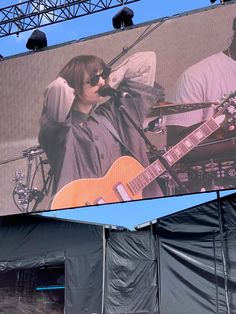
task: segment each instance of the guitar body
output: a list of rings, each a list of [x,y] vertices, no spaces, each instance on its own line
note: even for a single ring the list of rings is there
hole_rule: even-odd
[[[124,156],[117,159],[113,164],[104,177],[99,178],[81,179],[75,180],[64,186],[61,190],[57,192],[52,202],[51,209],[59,209],[94,205],[99,204],[120,202],[125,201],[142,199],[142,193],[138,193],[133,195],[127,184],[144,170],[143,166],[135,159],[129,156]]]

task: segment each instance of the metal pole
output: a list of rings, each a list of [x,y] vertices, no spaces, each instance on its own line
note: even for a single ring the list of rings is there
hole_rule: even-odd
[[[105,275],[106,269],[106,233],[105,226],[103,226],[103,266],[102,273],[103,271],[102,276],[102,298],[101,313],[103,314],[104,312],[104,307],[105,303],[104,305],[105,297],[105,277],[106,273]]]
[[[221,206],[220,195],[219,191],[216,191],[217,196],[218,208],[219,225],[220,233],[221,251],[222,260],[223,266],[224,280],[224,284],[225,296],[226,302],[227,314],[230,314],[229,298],[228,293],[228,278],[226,260],[225,255],[225,251],[224,238],[223,223],[222,210]]]

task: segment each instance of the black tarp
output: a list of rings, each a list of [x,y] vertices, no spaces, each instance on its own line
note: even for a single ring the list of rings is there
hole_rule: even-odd
[[[65,310],[66,314],[90,313],[101,313],[102,309],[103,260],[103,226],[86,224],[60,220],[33,215],[29,216],[25,215],[18,215],[0,218],[0,271],[6,271],[14,269],[20,269],[33,268],[51,265],[65,264]]]
[[[106,282],[105,313],[108,314],[118,314],[136,313],[140,314],[153,313],[158,313],[157,296],[157,268],[155,242],[153,235],[148,232],[123,232],[121,233],[111,233],[108,239],[107,244]]]
[[[176,214],[166,218],[160,219],[156,225],[159,239],[159,267],[160,279],[159,283],[160,291],[160,313],[172,314],[225,313],[224,280],[222,263],[219,224],[218,206],[217,201],[208,204],[196,207],[182,213]]]
[[[158,219],[152,227],[157,236],[158,264],[159,281],[158,283],[159,289],[160,314],[187,314],[191,313],[198,314],[231,314],[236,313],[236,214],[236,194],[235,194],[208,202],[169,216]]]
[[[211,201],[177,213],[158,219],[154,223],[144,224],[137,232],[111,233],[107,242],[105,314],[191,314],[236,314],[236,194],[233,195]]]
[[[104,314],[236,314],[236,194],[214,200],[156,220],[137,228],[137,231],[115,231],[106,229],[102,226],[77,223],[42,217],[34,215],[30,216],[20,215],[0,218],[0,271],[15,269],[31,268],[47,265],[65,264],[65,302],[66,314],[84,313],[91,314],[100,314],[104,304]],[[105,274],[103,271],[104,258],[106,262]],[[105,288],[105,297],[103,300],[103,283]]]

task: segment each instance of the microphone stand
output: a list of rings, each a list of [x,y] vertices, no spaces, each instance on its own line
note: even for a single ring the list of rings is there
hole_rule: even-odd
[[[143,129],[138,126],[138,125],[126,110],[124,106],[120,104],[119,108],[120,112],[122,112],[136,129],[140,135],[144,140],[148,149],[148,154],[149,158],[152,162],[158,159],[162,164],[170,175],[171,177],[174,181],[176,185],[179,189],[181,193],[185,194],[190,192],[183,186],[183,185],[178,177],[176,173],[170,166],[166,160],[162,155],[160,155],[155,145],[152,144],[144,133]],[[116,103],[118,99],[118,96],[114,96]]]

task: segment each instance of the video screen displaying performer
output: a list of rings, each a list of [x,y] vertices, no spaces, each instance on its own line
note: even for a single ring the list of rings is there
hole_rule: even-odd
[[[154,85],[156,66],[156,57],[154,52],[145,51],[137,53],[132,55],[115,68],[111,70],[101,58],[90,55],[80,55],[69,61],[60,72],[58,76],[46,89],[43,109],[40,124],[39,143],[46,153],[50,162],[54,176],[54,192],[61,190],[60,195],[55,197],[52,208],[74,207],[80,205],[90,205],[127,200],[135,198],[162,196],[162,192],[157,182],[153,180],[147,186],[142,193],[142,188],[137,195],[132,195],[126,185],[139,174],[141,168],[149,165],[146,146],[144,140],[120,108],[124,109],[141,128],[147,113],[151,106],[163,98],[163,89]],[[90,180],[72,181],[86,178],[102,178],[99,180]],[[111,96],[107,101],[99,105],[106,96]],[[141,164],[137,169],[136,160]],[[122,159],[117,159],[122,156],[126,156]],[[133,156],[131,160],[128,156]]]
[[[187,136],[192,130],[200,125],[205,121],[211,121],[212,117],[222,114],[223,121],[218,130],[212,135],[208,136],[206,140],[196,148],[184,159],[177,165],[176,170],[183,174],[192,192],[230,188],[235,187],[236,181],[235,173],[236,157],[236,147],[235,145],[236,135],[236,49],[236,18],[233,19],[233,35],[229,45],[226,49],[210,56],[191,66],[185,71],[181,75],[176,82],[171,101],[177,106],[183,107],[183,112],[173,115],[166,116],[167,134],[169,146],[178,143],[183,136]]]
[[[0,62],[1,127],[0,138],[0,215],[33,212],[143,199],[236,188],[236,132],[235,128],[236,54],[236,28],[235,13],[236,3],[229,4],[167,19],[152,21],[120,31],[116,31],[40,50],[6,58]],[[147,137],[148,141],[144,139],[143,132]]]

